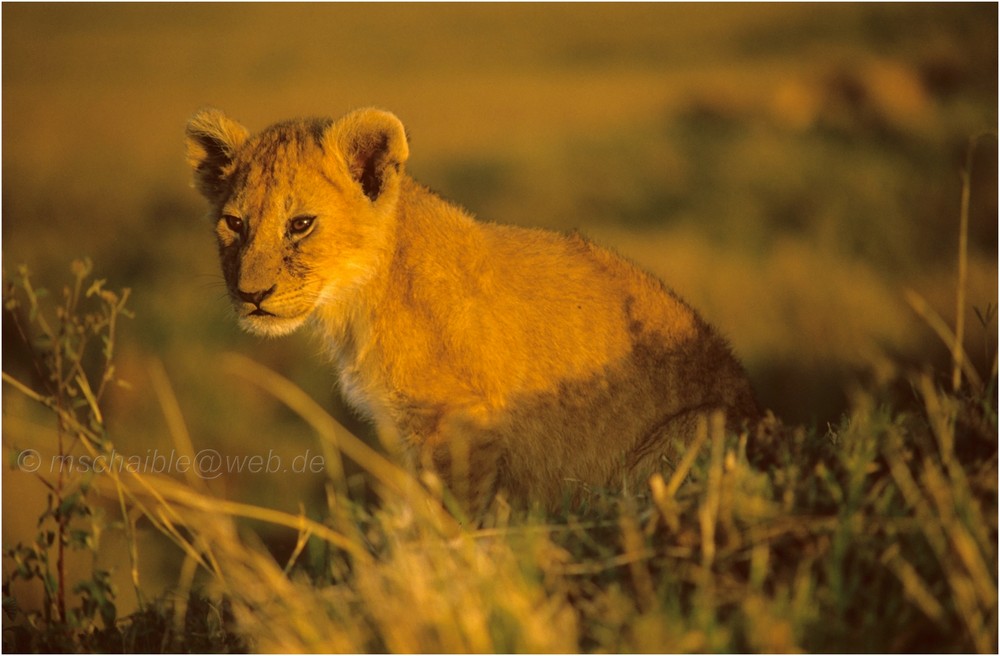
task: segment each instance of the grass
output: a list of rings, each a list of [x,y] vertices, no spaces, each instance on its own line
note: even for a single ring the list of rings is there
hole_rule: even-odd
[[[6,650],[118,651],[419,652],[868,651],[996,651],[997,642],[997,456],[996,371],[969,374],[956,390],[939,384],[930,372],[912,375],[906,393],[888,386],[856,392],[849,412],[826,432],[784,426],[772,416],[751,434],[731,435],[709,421],[673,471],[654,476],[648,490],[622,496],[594,492],[582,508],[549,516],[498,504],[480,526],[462,528],[444,509],[444,498],[359,440],[289,380],[242,356],[228,356],[220,364],[286,404],[315,432],[325,458],[327,508],[317,517],[226,500],[212,493],[199,475],[182,480],[137,466],[119,466],[99,405],[103,384],[116,384],[113,332],[129,295],[106,291],[104,281],[89,282],[89,266],[77,264],[64,301],[53,313],[24,270],[19,284],[9,286],[4,303],[35,347],[37,370],[48,383],[38,390],[4,372],[4,383],[55,415],[61,455],[81,449],[109,466],[37,476],[50,488],[50,510],[41,516],[39,540],[5,552],[15,567],[4,581]],[[67,596],[69,577],[61,565],[65,548],[98,552],[101,531],[123,525],[130,548],[134,586],[141,592],[137,525],[156,529],[185,556],[173,595],[144,600],[139,611],[119,619],[107,571],[97,568]],[[178,453],[196,457],[168,380],[162,375],[156,387]],[[295,547],[284,562],[263,546],[243,520],[263,522],[295,533]],[[364,470],[379,500],[372,504],[350,492],[343,458]],[[14,587],[18,582],[43,586],[46,602],[41,613],[20,611]],[[88,340],[102,337],[103,363],[88,358]],[[120,515],[100,517],[101,499],[114,501]]]
[[[100,395],[105,345],[92,333],[83,367],[93,384],[58,402],[41,355],[58,342],[25,344],[9,311],[3,314],[3,372],[5,453],[73,454],[139,457],[145,471],[59,481],[13,467],[3,477],[5,648],[123,651],[357,650],[996,651],[996,137],[968,140],[997,122],[995,5],[902,5],[800,6],[576,6],[300,7],[3,5],[3,259],[6,301],[20,282],[16,263],[29,263],[33,284],[52,291],[37,301],[55,328],[67,262],[89,256],[104,279],[133,290],[114,334],[113,379]],[[241,334],[228,316],[214,246],[182,159],[182,129],[187,116],[203,104],[216,104],[256,128],[281,118],[377,104],[399,113],[411,134],[413,175],[486,219],[582,231],[660,275],[730,338],[763,401],[780,419],[763,435],[721,435],[709,429],[685,465],[633,499],[595,495],[588,508],[546,517],[501,507],[482,528],[455,532],[434,494],[373,451],[366,427],[340,406],[332,376],[306,338],[262,342]],[[208,476],[154,470],[155,456],[209,453],[242,460],[244,470]],[[319,455],[320,470],[267,471],[271,459],[306,465]],[[101,316],[101,295],[85,295],[77,308]],[[18,321],[35,327],[24,294]]]

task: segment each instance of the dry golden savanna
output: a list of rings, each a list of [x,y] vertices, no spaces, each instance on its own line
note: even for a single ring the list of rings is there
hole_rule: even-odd
[[[233,599],[236,627],[260,650],[433,651],[582,651],[996,650],[996,445],[980,438],[996,432],[997,268],[997,8],[995,4],[446,4],[6,4],[2,6],[3,212],[3,386],[3,515],[4,577],[20,610],[60,609],[37,579],[18,578],[14,549],[57,520],[59,508],[39,524],[55,482],[80,541],[65,553],[66,607],[106,589],[91,570],[109,568],[119,619],[164,597],[184,608],[190,588]],[[740,436],[704,432],[681,462],[680,477],[655,480],[643,507],[605,498],[586,513],[527,521],[497,516],[477,533],[449,542],[438,520],[400,508],[408,492],[433,505],[433,485],[420,487],[379,454],[370,427],[343,407],[334,377],[305,333],[271,341],[243,333],[233,319],[210,223],[185,161],[184,126],[205,105],[223,108],[254,132],[286,117],[341,116],[356,107],[383,107],[403,120],[409,141],[408,173],[482,220],[584,234],[663,279],[730,342],[763,405],[781,419],[777,459],[759,458]],[[149,470],[167,453],[175,456],[141,493],[112,477],[56,477],[49,458],[67,449],[81,457],[97,434]],[[22,340],[92,304],[113,315],[126,287],[128,313],[110,325],[89,323],[90,353],[57,384],[44,357],[72,339]],[[288,464],[200,477],[176,470],[176,456],[205,453]],[[306,560],[325,574],[326,588],[295,574]],[[32,311],[21,266],[28,268],[44,314]],[[80,383],[111,361],[110,382]],[[81,423],[53,419],[53,407],[71,407]],[[26,635],[5,615],[5,637]],[[188,649],[220,649],[220,644],[187,642]],[[55,305],[81,301],[57,318]]]

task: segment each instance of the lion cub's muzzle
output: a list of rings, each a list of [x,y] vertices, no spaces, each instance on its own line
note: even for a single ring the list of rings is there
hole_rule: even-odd
[[[237,288],[232,294],[235,308],[239,323],[244,330],[257,335],[276,337],[289,334],[298,328],[305,320],[310,312],[301,312],[302,308],[290,305],[284,297],[279,298],[276,294],[276,284],[264,290],[249,292]]]
[[[245,305],[241,308],[246,316],[275,316],[275,314],[263,308],[264,301],[274,293],[277,285],[273,285],[264,291],[246,292],[237,288],[236,295]],[[247,304],[252,305],[254,308],[248,308]]]

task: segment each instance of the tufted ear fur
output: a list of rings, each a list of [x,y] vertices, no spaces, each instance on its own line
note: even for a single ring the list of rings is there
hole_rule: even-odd
[[[194,185],[209,201],[217,201],[224,190],[226,178],[232,171],[232,163],[238,148],[249,138],[249,133],[243,126],[229,118],[220,109],[206,108],[197,112],[188,122],[186,132],[187,154],[188,163],[194,169]]]
[[[408,156],[409,151],[404,127],[396,116],[388,112],[375,109],[361,109],[348,114],[330,127],[326,137],[342,155],[352,177],[360,186],[364,194],[373,202],[380,198],[385,190],[397,179]]]

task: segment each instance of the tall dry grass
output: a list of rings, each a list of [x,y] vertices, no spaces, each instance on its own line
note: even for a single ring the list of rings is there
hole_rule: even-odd
[[[126,466],[62,476],[52,492],[92,514],[102,497],[117,506],[130,548],[132,582],[144,602],[140,612],[125,618],[102,612],[103,623],[76,612],[65,596],[57,613],[5,624],[6,645],[132,651],[153,633],[161,650],[183,650],[204,636],[191,632],[192,604],[207,595],[213,608],[232,618],[210,647],[237,646],[263,652],[379,652],[886,651],[932,650],[994,652],[997,644],[997,528],[996,373],[968,369],[958,390],[938,385],[928,371],[910,376],[915,396],[893,398],[885,388],[858,391],[848,414],[825,434],[783,425],[773,416],[752,433],[727,435],[720,420],[709,419],[674,470],[652,478],[648,489],[610,497],[595,490],[582,507],[549,516],[497,503],[480,525],[462,525],[446,512],[443,491],[365,445],[285,377],[242,356],[226,355],[217,364],[278,399],[311,427],[327,459],[326,510],[318,517],[223,499],[196,476],[185,480]],[[55,366],[54,352],[81,355],[51,387],[39,389],[4,372],[8,388],[49,409],[64,436],[93,458],[116,458],[112,444],[82,352],[41,341],[39,366]],[[159,600],[142,596],[140,525],[161,533],[183,557],[172,594]],[[193,455],[193,445],[168,377],[154,365],[158,400],[178,454]],[[245,520],[294,533],[294,548],[283,562],[264,546]],[[344,474],[346,460],[365,471],[378,495],[376,504],[355,497]],[[27,320],[44,324],[43,334],[59,335],[39,302],[31,302]],[[115,383],[113,342],[105,342],[102,380]],[[80,403],[62,403],[59,390],[79,390]],[[102,609],[113,608],[115,589],[105,585]],[[103,301],[121,310],[120,296],[107,294]],[[97,521],[82,533],[95,537],[103,524]],[[8,289],[8,309],[23,308]],[[66,535],[82,530],[69,517]],[[83,287],[83,269],[77,271],[77,296]],[[43,579],[62,585],[63,572]],[[81,324],[57,313],[64,326]],[[65,443],[42,451],[65,453]]]

